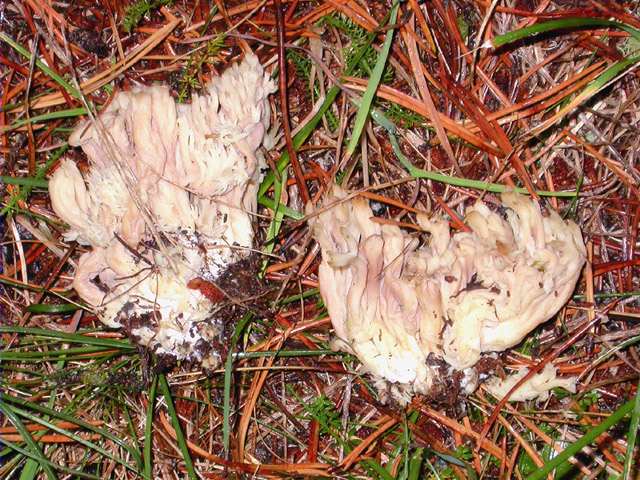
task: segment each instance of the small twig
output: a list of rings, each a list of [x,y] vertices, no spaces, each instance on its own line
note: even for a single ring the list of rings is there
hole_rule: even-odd
[[[279,86],[279,90],[282,113],[282,121],[288,154],[294,171],[295,180],[304,204],[308,203],[310,199],[309,191],[304,180],[304,174],[301,167],[293,144],[289,121],[289,110],[287,94],[287,73],[285,51],[285,29],[282,11],[281,0],[275,0],[277,37],[278,43]]]
[[[40,37],[38,32],[34,40],[34,48],[29,66],[29,75],[27,80],[27,84],[25,92],[25,97],[27,128],[29,148],[28,165],[28,171],[30,176],[34,176],[36,172],[36,161],[35,140],[33,132],[33,126],[30,117],[29,101],[35,67],[35,63],[37,56],[37,50]]]

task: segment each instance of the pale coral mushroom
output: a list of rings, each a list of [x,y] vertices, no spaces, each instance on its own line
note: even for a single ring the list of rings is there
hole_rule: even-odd
[[[472,369],[483,352],[502,351],[519,343],[534,328],[554,316],[567,301],[574,289],[586,257],[581,232],[575,223],[562,220],[555,211],[542,212],[536,202],[515,193],[502,194],[506,218],[479,201],[467,210],[464,221],[472,231],[451,234],[446,219],[417,215],[418,224],[431,235],[428,244],[419,247],[419,239],[396,226],[372,221],[372,212],[365,198],[346,199],[346,193],[334,185],[319,213],[310,220],[313,232],[322,249],[322,261],[319,270],[320,290],[335,329],[337,347],[354,353],[382,387],[391,386],[391,392],[398,400],[406,401],[412,393],[428,393],[436,375],[435,363],[442,359],[453,369],[465,371],[466,391],[472,391],[477,385]]]
[[[527,380],[509,396],[508,401],[523,401],[535,399],[542,400],[546,400],[549,396],[549,391],[555,388],[562,388],[572,393],[576,393],[576,383],[577,377],[558,378],[556,368],[549,362],[540,372],[533,375]],[[508,376],[504,379],[494,377],[487,381],[484,386],[494,397],[501,399],[523,378],[529,373],[529,369],[525,368],[513,374]]]
[[[213,301],[192,285],[195,279],[213,282],[231,265],[244,257],[253,244],[252,214],[256,209],[256,191],[265,162],[259,149],[265,140],[270,121],[268,95],[276,89],[255,56],[250,54],[208,84],[202,95],[194,95],[191,104],[176,104],[166,86],[140,87],[128,92],[119,92],[95,122],[86,122],[76,128],[69,140],[71,145],[82,147],[89,160],[88,170],[82,173],[71,159],[64,160],[51,178],[50,189],[53,210],[71,227],[64,237],[92,248],[80,258],[73,285],[83,300],[96,309],[102,321],[111,327],[125,327],[134,339],[158,353],[215,366],[219,360],[218,353],[209,345],[221,332],[220,321],[215,318]]]

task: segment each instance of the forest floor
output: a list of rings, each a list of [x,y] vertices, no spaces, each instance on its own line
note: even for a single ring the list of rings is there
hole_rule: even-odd
[[[108,0],[65,2],[20,0],[0,2],[0,239],[0,478],[326,478],[435,479],[468,478],[639,478],[636,442],[640,412],[640,237],[640,71],[640,9],[637,2],[545,0],[407,0],[402,2],[353,0],[213,0]],[[239,293],[265,292],[265,300],[242,312],[229,334],[225,362],[210,373],[193,364],[168,365],[133,344],[124,332],[105,327],[71,288],[75,261],[86,247],[64,240],[65,226],[51,208],[46,182],[63,157],[86,163],[81,150],[68,147],[68,135],[90,107],[98,112],[119,92],[140,84],[166,83],[177,100],[183,103],[250,48],[281,87],[271,98],[273,123],[292,127],[266,155],[270,169],[259,192],[255,249],[266,254],[240,275]],[[306,198],[317,205],[333,180],[370,201],[378,221],[416,228],[415,211],[431,212],[456,218],[478,198],[497,198],[496,193],[512,188],[538,192],[545,205],[581,226],[589,257],[572,298],[555,317],[532,332],[523,343],[485,361],[496,375],[553,363],[561,377],[577,376],[577,393],[557,389],[544,401],[498,402],[481,387],[470,396],[444,388],[428,398],[417,394],[407,406],[382,402],[356,357],[331,350],[332,325],[319,293],[317,273],[321,255],[305,220]],[[295,166],[289,162],[289,149],[296,149]]]

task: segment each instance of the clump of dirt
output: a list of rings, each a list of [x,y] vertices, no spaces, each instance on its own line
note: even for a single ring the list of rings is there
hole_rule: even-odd
[[[265,317],[270,315],[272,302],[276,292],[260,274],[262,265],[262,256],[257,253],[252,253],[246,257],[230,265],[215,281],[217,287],[225,297],[218,305],[215,316],[223,322],[220,344],[213,345],[219,352],[223,360],[227,356],[230,341],[236,324],[246,313],[250,312],[259,317]]]
[[[464,407],[464,392],[463,383],[465,376],[464,372],[456,370],[452,371],[451,366],[447,364],[444,360],[434,355],[430,355],[427,359],[428,366],[436,371],[433,385],[429,391],[422,397],[427,403],[436,408],[444,409],[447,413],[455,417],[461,416],[463,412],[461,411]]]
[[[265,315],[269,313],[272,298],[269,294],[273,290],[260,274],[263,257],[257,253],[251,253],[250,255],[230,265],[216,280],[217,286],[230,298],[236,302],[229,302],[233,308],[227,311],[229,321],[235,321],[239,319],[238,313],[244,314],[248,309],[258,315]]]
[[[188,287],[198,290],[214,304],[210,317],[205,321],[214,326],[220,333],[206,340],[200,338],[194,347],[199,353],[198,357],[205,359],[210,352],[217,352],[223,362],[228,353],[229,345],[236,324],[248,311],[259,317],[269,316],[275,292],[261,276],[262,257],[257,253],[252,253],[231,265],[212,282],[199,278],[189,281]],[[132,305],[126,304],[120,313],[123,330],[134,343],[140,343],[140,338],[135,332],[145,326],[153,330],[158,328],[159,317],[150,312],[140,314],[135,312]],[[152,351],[155,357],[152,361],[154,371],[158,372],[171,370],[177,363],[176,357],[160,351]],[[186,361],[187,365],[198,363]]]
[[[88,52],[96,55],[100,58],[106,57],[109,53],[109,49],[99,33],[95,31],[87,29],[80,28],[69,33],[69,39],[81,47]]]

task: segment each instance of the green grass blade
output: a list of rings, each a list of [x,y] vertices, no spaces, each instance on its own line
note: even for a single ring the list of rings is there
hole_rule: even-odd
[[[39,445],[34,440],[12,407],[1,401],[0,402],[0,411],[6,416],[23,438],[27,446],[35,456],[38,456],[45,460],[44,454]],[[48,479],[53,480],[57,478],[51,466],[45,463],[40,463],[46,474]],[[37,467],[35,471],[31,470],[33,473],[37,473]],[[39,461],[37,459],[33,458],[31,460]]]
[[[600,364],[613,355],[617,352],[622,350],[629,346],[634,344],[640,341],[640,335],[638,335],[627,339],[622,342],[618,343],[604,351],[597,357],[591,361],[591,368],[593,368]]]
[[[106,430],[102,429],[84,421],[81,419],[63,412],[60,412],[26,400],[0,392],[0,400],[9,403],[19,405],[30,410],[36,411],[48,416],[73,423],[95,433],[99,434],[112,441],[129,452],[138,464],[142,464],[142,460],[139,455],[136,449],[131,448],[124,440]]]
[[[273,217],[268,228],[263,251],[264,253],[271,254],[275,247],[275,242],[282,225],[284,217],[284,213],[282,209],[283,205],[279,202],[282,194],[282,188],[286,189],[287,181],[287,171],[284,170],[279,182],[276,179],[274,188],[275,208],[273,211]],[[261,269],[260,276],[263,277],[269,262],[269,260],[266,256]]]
[[[390,136],[392,147],[401,164],[406,168],[410,175],[416,178],[424,178],[455,186],[477,189],[497,193],[503,193],[509,191],[515,191],[522,194],[528,194],[527,190],[523,188],[512,188],[505,185],[451,176],[418,168],[413,165],[402,153],[399,145],[395,136]],[[575,197],[577,192],[562,192],[536,191],[537,195],[544,196],[567,197]]]
[[[71,313],[76,311],[80,309],[79,305],[68,303],[64,304],[32,304],[28,306],[26,310],[29,312],[39,314],[62,314]]]
[[[300,301],[319,294],[320,292],[319,288],[313,288],[307,290],[302,293],[282,298],[278,303],[280,306],[295,302],[300,302]]]
[[[10,285],[8,286],[15,287],[25,289],[32,291],[39,292],[45,291],[45,289],[41,287],[30,285],[15,281],[13,281],[4,278],[0,278],[0,284]],[[4,214],[0,211],[0,217]],[[51,291],[46,291],[49,292]]]
[[[42,456],[35,454],[28,450],[23,448],[12,442],[5,440],[0,440],[0,444],[4,444],[9,448],[27,457],[36,461],[42,465],[46,465],[79,478],[85,478],[93,480],[102,480],[98,476],[89,474],[60,465],[54,463]]]
[[[577,195],[572,200],[569,206],[562,217],[563,220],[570,219],[576,219],[578,203],[579,203],[579,195],[581,191],[584,181],[584,172],[578,179],[576,185],[576,189]]]
[[[527,480],[542,480],[557,467],[566,462],[573,456],[579,452],[586,446],[592,443],[600,435],[619,422],[629,413],[634,409],[636,400],[630,400],[619,408],[598,425],[592,428],[575,442],[570,445],[560,453],[527,478]]]
[[[514,191],[524,194],[529,192],[523,188],[511,188],[504,185],[469,179],[451,176],[418,168],[413,165],[402,152],[395,135],[397,129],[394,123],[392,122],[378,110],[373,109],[371,113],[372,119],[379,125],[386,129],[394,152],[400,162],[411,175],[416,178],[424,178],[443,183],[461,187],[478,189],[497,193],[501,193],[509,191]],[[578,192],[562,192],[536,191],[539,196],[567,197],[575,197]]]
[[[308,350],[304,349],[295,349],[290,350],[266,351],[242,352],[234,353],[232,356],[234,360],[243,359],[248,359],[268,357],[286,358],[329,355],[338,356],[344,355],[344,353],[339,352],[329,349]]]
[[[539,23],[497,36],[492,40],[493,46],[498,47],[520,40],[533,36],[552,31],[593,27],[612,27],[620,29],[628,33],[638,39],[640,39],[640,31],[626,24],[609,20],[592,18],[572,17],[562,19],[554,20]]]
[[[87,113],[86,109],[82,107],[70,109],[55,111],[19,120],[11,125],[1,128],[0,129],[0,133],[4,133],[15,129],[30,123],[42,122],[62,118],[76,117]]]
[[[420,447],[416,449],[411,457],[409,465],[408,480],[419,480],[422,468],[422,464],[424,459],[425,449]]]
[[[165,374],[159,374],[158,381],[160,390],[164,396],[170,418],[176,434],[178,445],[182,453],[189,480],[198,480],[185,437],[180,424],[178,415],[175,409],[170,390]]]
[[[280,204],[277,208],[282,214],[291,218],[294,220],[301,220],[304,218],[304,214],[284,205]],[[270,198],[264,196],[258,199],[258,203],[272,210],[276,209],[276,202]]]
[[[48,188],[48,180],[40,179],[32,177],[18,177],[4,176],[0,176],[0,180],[2,183],[15,185],[26,186],[33,188],[41,188],[45,189]]]
[[[317,112],[299,132],[294,136],[293,141],[294,149],[298,150],[310,136],[336,99],[341,90],[339,86],[332,86],[327,93],[325,99]],[[371,33],[353,57],[351,62],[345,69],[342,75],[347,76],[352,75],[360,62],[365,55],[377,34]],[[262,199],[273,184],[276,178],[275,172],[269,172],[261,184],[258,191],[258,200]],[[284,151],[276,165],[277,171],[282,173],[290,161],[288,152]]]
[[[295,151],[299,149],[309,137],[337,97],[341,88],[333,86],[327,93],[324,101],[318,111],[309,121],[292,139]],[[261,199],[273,184],[276,178],[275,172],[270,171],[265,177],[258,190],[258,198]],[[284,151],[276,165],[278,172],[282,173],[290,161],[288,152]]]
[[[40,469],[40,464],[35,460],[30,458],[26,460],[25,465],[20,474],[19,480],[32,480],[36,478]]]
[[[148,404],[146,414],[145,430],[143,451],[144,467],[144,478],[147,480],[152,480],[153,465],[152,464],[152,449],[153,443],[152,439],[153,431],[153,416],[157,390],[158,377],[154,376],[149,393]]]
[[[69,93],[76,98],[81,98],[81,96],[77,89],[45,64],[45,63],[36,58],[35,63],[38,68],[66,90]],[[0,39],[10,45],[15,50],[27,59],[31,58],[32,54],[29,50],[25,48],[4,32],[0,31]]]
[[[71,358],[75,355],[81,356],[89,354],[110,353],[110,349],[106,349],[103,347],[95,347],[89,346],[87,347],[82,347],[45,351],[16,351],[14,350],[0,351],[0,361],[18,361],[22,362],[35,361],[45,361],[56,360],[60,357],[67,357]]]
[[[14,333],[26,335],[31,335],[36,337],[51,338],[64,343],[78,343],[82,344],[120,349],[125,350],[134,350],[137,348],[127,341],[94,337],[77,333],[74,334],[45,329],[25,327],[9,326],[0,326],[0,333]]]
[[[640,56],[624,58],[612,64],[595,79],[586,86],[583,90],[549,119],[534,129],[531,133],[537,136],[562,119],[573,110],[594,96],[624,73],[628,68],[640,62]],[[632,35],[636,40],[640,40],[640,31],[626,24],[608,20],[588,18],[565,18],[567,19],[555,20],[541,23],[496,37],[493,42],[493,46],[500,46],[535,34],[561,29],[585,27],[612,27],[620,29]]]
[[[34,185],[34,187],[45,188],[49,187],[45,177],[46,174],[49,170],[68,149],[69,145],[66,143],[52,153],[43,166],[39,167],[33,180],[37,180],[45,183],[38,185]],[[4,208],[0,212],[0,216],[1,216],[12,210],[16,209],[16,204],[21,200],[25,200],[33,187],[29,185],[24,185],[19,194],[11,197]],[[4,182],[6,178],[10,180],[16,177],[2,177]]]
[[[634,450],[640,424],[640,382],[639,380],[635,399],[634,408],[632,413],[630,425],[627,437],[627,447],[624,467],[622,479],[624,480],[628,480],[632,478],[631,474],[634,461]]]
[[[225,458],[228,453],[230,444],[230,420],[231,404],[230,400],[231,396],[231,383],[234,357],[233,352],[243,330],[254,316],[249,312],[243,316],[241,320],[237,323],[232,336],[231,342],[229,345],[229,350],[225,364],[224,388],[223,411],[223,447]]]
[[[360,138],[365,126],[374,97],[379,85],[384,71],[395,32],[395,28],[391,28],[387,33],[373,70],[371,74],[361,101],[354,124],[354,130],[346,149],[347,156],[350,157],[354,152],[359,144]],[[396,23],[399,6],[399,1],[392,6],[389,24],[392,25]]]
[[[53,431],[71,438],[76,442],[86,447],[95,451],[101,455],[111,460],[120,464],[126,468],[136,473],[138,473],[135,467],[132,466],[124,460],[116,456],[111,452],[90,441],[85,439],[71,431],[61,428],[50,422],[28,411],[19,408],[13,407],[14,412],[23,417],[33,422],[44,426]]]
[[[593,96],[605,87],[627,68],[639,62],[640,60],[640,55],[623,59],[616,62],[609,67],[590,83],[587,86],[577,97],[583,101]]]
[[[376,461],[372,459],[366,459],[359,462],[359,463],[375,473],[377,476],[371,478],[376,478],[379,480],[394,480],[394,477],[386,470]]]
[[[594,294],[594,298],[599,299],[619,298],[640,297],[640,291],[632,291],[628,292],[620,292],[602,293],[598,293]],[[582,294],[573,295],[573,299],[578,300],[584,300],[587,296]]]

